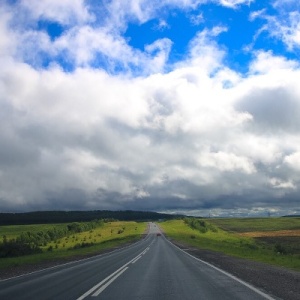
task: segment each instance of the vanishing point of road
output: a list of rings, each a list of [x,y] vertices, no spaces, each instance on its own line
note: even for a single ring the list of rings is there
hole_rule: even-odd
[[[0,299],[19,300],[25,299],[34,300],[54,299],[59,300],[107,299],[116,300],[122,299],[131,300],[186,300],[200,299],[207,300],[214,299],[231,300],[238,299],[247,300],[274,299],[262,291],[223,271],[213,266],[193,257],[175,246],[166,239],[155,224],[149,223],[149,234],[142,240],[128,247],[87,259],[36,272],[26,275],[6,280],[0,281]]]

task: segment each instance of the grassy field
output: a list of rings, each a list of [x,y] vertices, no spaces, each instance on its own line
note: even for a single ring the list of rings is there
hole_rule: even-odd
[[[129,222],[109,222],[100,227],[85,232],[75,233],[57,240],[53,241],[42,247],[43,251],[42,253],[17,257],[0,258],[0,268],[7,268],[13,266],[18,266],[26,264],[34,264],[45,261],[68,258],[74,256],[81,256],[99,253],[100,251],[111,248],[117,247],[128,242],[138,240],[145,231],[147,227],[147,223]],[[23,232],[38,232],[44,230],[52,229],[56,227],[66,226],[66,224],[50,224],[48,225],[35,225],[1,226],[1,236],[6,235],[8,239],[15,238]]]
[[[76,245],[84,243],[91,244],[89,243],[97,244],[106,243],[111,240],[119,240],[119,241],[133,237],[140,236],[145,230],[146,223],[126,222],[111,222],[109,223],[105,223],[103,227],[96,228],[87,232],[83,232],[75,234],[59,239],[55,242],[51,242],[44,247],[44,249],[48,249],[51,245],[55,250],[60,250],[74,248]]]
[[[160,223],[161,227],[168,236],[176,240],[199,248],[212,250],[238,257],[246,258],[268,263],[289,268],[300,271],[300,236],[294,236],[289,237],[285,236],[274,236],[277,230],[297,230],[300,226],[300,219],[267,218],[265,219],[209,219],[203,220],[208,228],[204,233],[197,229],[193,229],[182,220],[178,220],[168,221]],[[269,237],[258,237],[244,236],[243,233],[254,231],[273,233],[272,239]]]

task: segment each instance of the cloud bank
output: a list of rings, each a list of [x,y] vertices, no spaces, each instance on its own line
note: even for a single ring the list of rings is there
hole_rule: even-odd
[[[239,215],[282,214],[299,212],[300,165],[300,69],[298,60],[275,54],[271,50],[263,49],[253,52],[246,73],[239,73],[225,61],[229,50],[217,42],[218,37],[229,29],[220,25],[198,31],[190,41],[182,58],[174,63],[168,61],[173,41],[167,37],[146,45],[144,50],[132,47],[123,34],[130,20],[142,24],[158,17],[159,10],[169,9],[194,10],[210,1],[131,1],[125,10],[123,1],[108,1],[104,7],[94,7],[87,1],[23,1],[0,4],[0,36],[0,211],[22,211],[46,209],[135,209],[222,215]],[[290,13],[286,24],[275,24],[282,29],[277,31],[278,39],[283,37],[288,50],[298,47],[297,34],[299,22],[296,13]],[[243,5],[250,5],[252,1],[212,1],[232,9],[238,9]],[[51,34],[42,26],[45,21],[61,29]]]

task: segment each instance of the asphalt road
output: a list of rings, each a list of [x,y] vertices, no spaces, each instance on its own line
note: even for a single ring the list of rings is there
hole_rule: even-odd
[[[245,300],[264,299],[274,299],[259,290],[247,284],[225,272],[192,257],[169,242],[163,235],[157,236],[160,231],[156,225],[151,223],[148,236],[141,241],[124,249],[117,250],[113,252],[88,259],[41,271],[8,280],[0,281],[0,299],[19,300],[24,299],[37,300],[46,299],[65,300],[70,299],[74,300],[93,299],[128,299],[132,300],[139,299],[161,299],[165,300],[200,299],[208,300],[213,299],[241,299]]]

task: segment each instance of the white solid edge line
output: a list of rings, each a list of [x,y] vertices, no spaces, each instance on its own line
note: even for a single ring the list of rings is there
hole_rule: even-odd
[[[275,300],[274,298],[263,292],[251,285],[246,282],[227,272],[213,265],[194,256],[183,250],[171,242],[167,239],[166,239],[169,243],[187,255],[198,261],[218,271],[231,278],[245,286],[252,290],[258,294],[269,300]]]
[[[100,289],[93,294],[92,297],[96,297],[101,293],[115,280],[121,275],[129,268],[127,267],[126,267],[122,270],[109,281],[107,283],[100,287]]]

